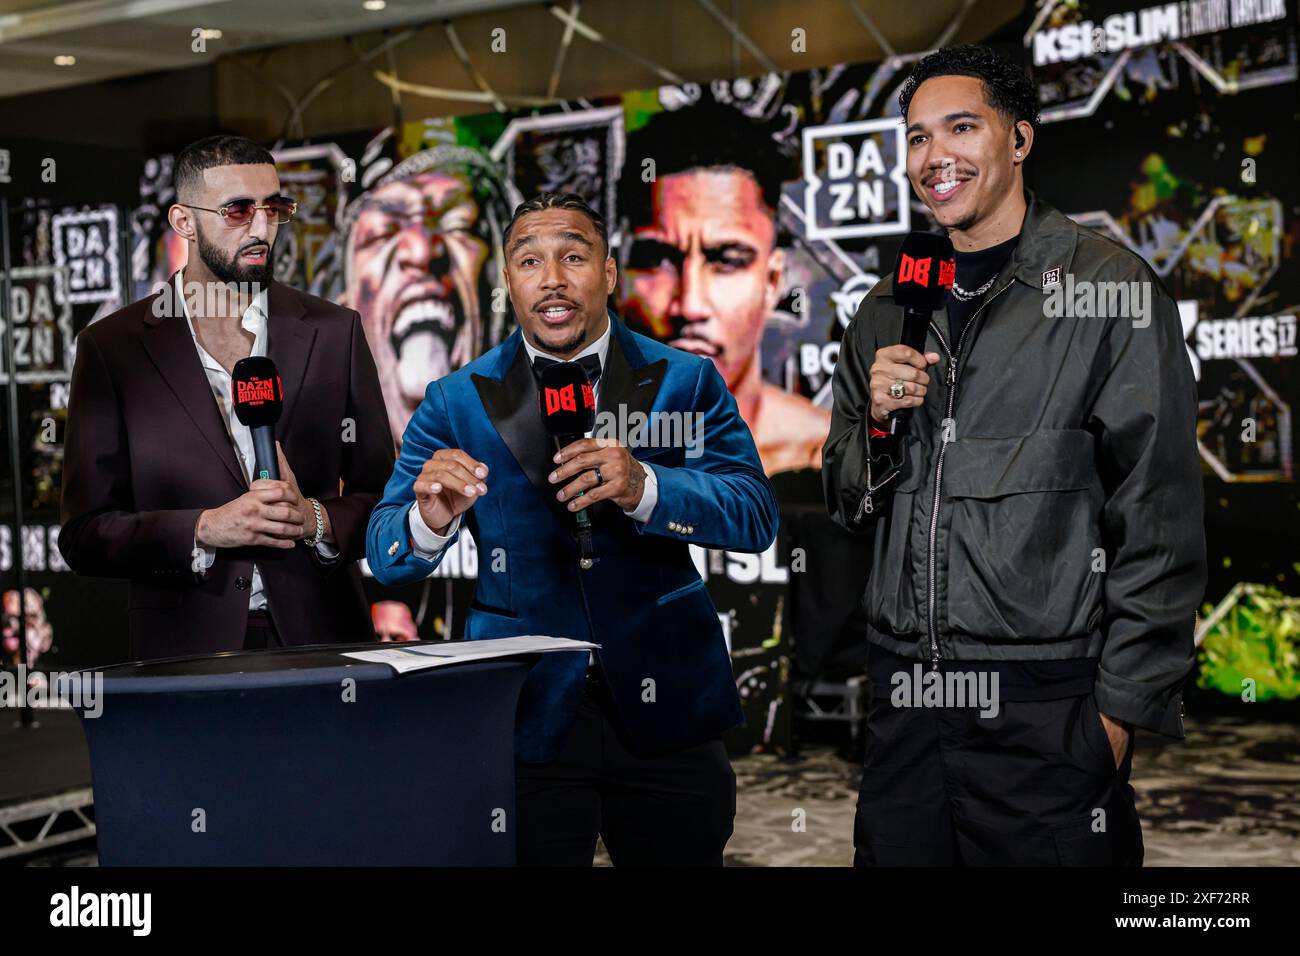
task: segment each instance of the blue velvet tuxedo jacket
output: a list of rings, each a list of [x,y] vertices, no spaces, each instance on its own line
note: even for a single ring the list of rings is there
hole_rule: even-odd
[[[554,496],[558,488],[548,481],[556,448],[540,418],[536,385],[520,332],[467,366],[431,384],[404,434],[399,459],[368,525],[367,553],[370,570],[381,583],[394,585],[425,579],[439,563],[415,555],[407,523],[415,477],[437,448],[459,448],[488,465],[487,492],[463,517],[480,555],[476,594],[464,626],[467,640],[534,634],[588,640],[602,645],[598,653],[622,725],[632,746],[650,753],[669,751],[714,737],[743,719],[718,615],[689,553],[688,545],[755,553],[766,550],[775,538],[778,519],[776,496],[762,469],[753,438],[725,384],[710,361],[633,333],[611,314],[612,335],[601,383],[599,410],[636,421],[635,412],[701,413],[704,432],[698,455],[679,441],[674,448],[626,442],[634,456],[655,466],[659,499],[647,523],[636,522],[610,501],[591,506],[595,565],[586,571],[579,569],[574,518]],[[546,762],[559,754],[572,725],[584,690],[586,653],[542,654],[522,690],[516,721],[516,757],[524,762]]]

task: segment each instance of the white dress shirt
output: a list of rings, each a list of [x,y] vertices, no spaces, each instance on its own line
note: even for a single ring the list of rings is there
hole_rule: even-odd
[[[202,345],[195,330],[184,295],[182,270],[175,276],[176,292],[205,374],[239,461],[250,484],[254,478],[255,454],[251,429],[240,422],[233,411],[232,376]],[[255,336],[250,356],[265,357],[267,347],[267,294],[264,287],[246,309],[241,320],[241,327]],[[192,558],[192,571],[203,575],[215,562],[216,551],[200,546],[196,538]],[[254,563],[250,588],[249,610],[264,610],[267,603],[259,570]],[[322,541],[317,544],[317,551],[326,561],[335,558],[340,553],[332,546]]]
[[[462,515],[457,515],[452,521],[445,535],[440,535],[429,528],[420,513],[417,500],[408,511],[408,523],[415,555],[425,560],[433,561],[458,531]],[[608,316],[605,332],[593,343],[571,358],[567,360],[535,348],[524,336],[523,343],[530,363],[539,356],[559,361],[575,361],[588,355],[597,354],[601,363],[601,375],[593,387],[594,397],[598,407],[605,376],[612,324]],[[630,518],[644,523],[649,519],[657,503],[657,477],[652,466],[642,462],[645,473],[645,481],[641,500],[633,509],[624,511]],[[585,437],[591,437],[593,431],[588,431]],[[556,491],[563,487],[557,484]]]

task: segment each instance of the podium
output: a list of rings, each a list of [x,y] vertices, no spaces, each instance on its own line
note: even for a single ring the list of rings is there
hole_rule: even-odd
[[[377,649],[370,643],[240,652],[120,665],[103,670],[102,712],[96,718],[80,712],[90,754],[100,863],[105,866],[327,866],[360,865],[512,866],[515,859],[513,730],[516,702],[534,656],[466,663],[397,675],[390,666],[342,657],[344,651]]]

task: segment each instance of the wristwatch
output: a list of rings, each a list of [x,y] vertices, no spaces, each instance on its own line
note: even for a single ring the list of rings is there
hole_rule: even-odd
[[[316,547],[318,543],[322,540],[325,530],[323,511],[321,504],[316,498],[307,498],[312,507],[315,515],[315,530],[314,534],[304,539],[304,543],[309,547]]]

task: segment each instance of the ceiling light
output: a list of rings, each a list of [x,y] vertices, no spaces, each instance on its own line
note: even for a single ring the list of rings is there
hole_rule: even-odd
[[[53,58],[54,64],[58,66],[70,67],[76,65],[76,57],[72,55],[58,55]]]
[[[201,28],[199,36],[203,39],[218,40],[223,37],[223,32],[221,29],[211,28]]]
[[[386,0],[364,0],[362,5],[365,10],[376,12],[385,9],[386,5]]]

